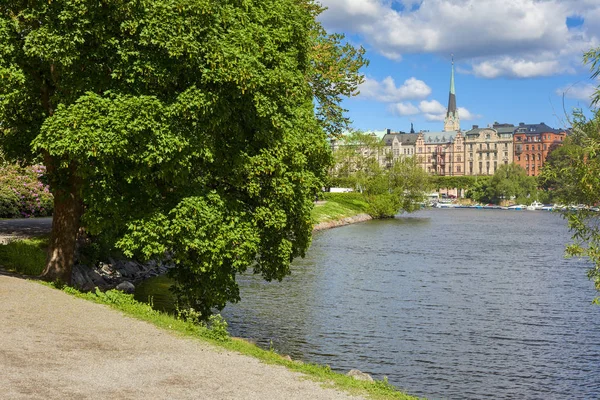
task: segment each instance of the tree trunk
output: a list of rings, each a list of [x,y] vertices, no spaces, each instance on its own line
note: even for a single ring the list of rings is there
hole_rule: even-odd
[[[71,164],[66,171],[60,173],[68,173],[69,178],[53,189],[54,201],[54,209],[51,235],[46,266],[40,277],[48,281],[59,281],[66,284],[71,284],[72,278],[72,269],[74,262],[77,239],[81,217],[83,213],[83,205],[80,195],[80,189],[79,178],[75,175],[76,166]],[[56,173],[53,160],[45,156],[48,173]]]

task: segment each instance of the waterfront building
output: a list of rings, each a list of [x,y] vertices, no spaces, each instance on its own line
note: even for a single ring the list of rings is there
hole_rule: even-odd
[[[460,131],[446,131],[442,132],[419,132],[416,142],[416,154],[419,165],[427,172],[431,174],[453,176],[460,176],[464,175],[464,139]]]
[[[500,166],[509,164],[513,162],[513,134],[515,127],[511,124],[501,124],[495,123],[491,127],[479,128],[478,125],[473,125],[473,128],[465,133],[464,137],[465,143],[465,175],[493,175]]]
[[[408,157],[413,157],[415,153],[416,143],[418,135],[411,129],[414,133],[397,132],[393,132],[389,129],[387,129],[386,133],[382,139],[383,145],[383,150],[381,155],[379,158],[380,165],[390,167],[394,161]]]
[[[539,124],[530,124],[520,123],[516,129],[514,135],[514,162],[524,168],[529,176],[537,176],[541,171],[547,157],[550,152],[555,148],[562,145],[567,132],[554,129],[542,122]]]

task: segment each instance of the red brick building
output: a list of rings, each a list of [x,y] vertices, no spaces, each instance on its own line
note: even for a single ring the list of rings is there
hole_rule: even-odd
[[[516,129],[513,137],[514,145],[514,163],[524,168],[530,177],[539,175],[545,162],[547,156],[556,146],[561,146],[566,136],[565,132],[551,128],[543,123],[537,124],[528,124],[520,123]]]

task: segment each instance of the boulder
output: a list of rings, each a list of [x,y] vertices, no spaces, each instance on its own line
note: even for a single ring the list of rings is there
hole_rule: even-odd
[[[351,369],[346,375],[351,377],[356,380],[366,381],[373,382],[373,377],[369,374],[356,369]]]
[[[132,283],[128,281],[125,281],[120,283],[114,288],[117,290],[127,293],[131,294],[134,293],[135,289],[135,287]]]

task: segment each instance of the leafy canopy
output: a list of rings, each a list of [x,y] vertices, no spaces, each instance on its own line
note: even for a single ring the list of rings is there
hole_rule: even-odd
[[[0,5],[0,115],[1,145],[7,157],[23,161],[42,156],[48,167],[51,189],[80,197],[85,207],[82,222],[88,233],[111,238],[127,255],[147,258],[169,256],[174,261],[177,293],[206,317],[213,306],[220,308],[239,297],[234,275],[250,266],[269,280],[286,276],[292,258],[303,255],[310,242],[312,202],[324,179],[331,157],[326,139],[348,127],[340,103],[343,96],[353,95],[362,79],[358,69],[365,64],[362,51],[343,43],[341,36],[327,34],[315,19],[322,9],[311,0],[58,0],[43,2],[7,0]]]

